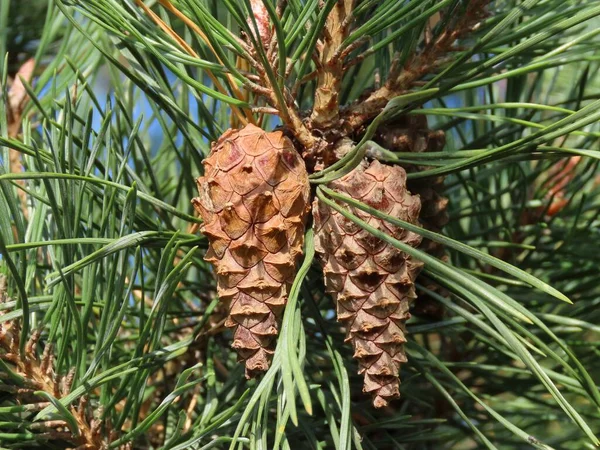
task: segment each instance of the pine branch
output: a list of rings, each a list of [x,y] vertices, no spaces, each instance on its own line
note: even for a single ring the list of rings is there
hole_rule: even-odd
[[[583,448],[594,444],[600,393],[596,382],[599,323],[597,270],[600,206],[598,136],[598,4],[553,0],[493,3],[492,15],[466,35],[460,29],[476,2],[464,0],[359,1],[354,3],[341,44],[328,49],[329,60],[344,63],[327,68],[322,59],[328,30],[342,2],[227,0],[223,2],[187,0],[143,1],[157,16],[153,19],[129,0],[58,0],[34,49],[46,66],[36,73],[23,116],[32,122],[17,139],[9,137],[3,113],[0,118],[0,160],[9,161],[9,149],[18,152],[26,172],[0,174],[2,263],[0,267],[27,300],[2,303],[0,322],[12,328],[27,319],[38,328],[39,340],[0,351],[0,388],[3,446],[76,447],[99,435],[114,447],[186,449],[208,447],[380,449],[384,448]],[[361,254],[380,240],[428,262],[415,286],[418,297],[407,324],[406,359],[400,369],[400,398],[378,412],[371,407],[343,328],[335,319],[336,309],[307,245],[305,261],[290,274],[290,291],[271,368],[261,380],[247,382],[232,350],[226,308],[216,297],[216,275],[202,258],[208,246],[206,237],[187,234],[201,223],[191,212],[190,200],[211,144],[228,128],[241,125],[230,105],[254,117],[265,131],[279,127],[309,159],[309,171],[317,193],[337,213],[336,228],[319,238],[332,241],[345,229],[344,244],[329,253],[344,263]],[[407,189],[423,203],[418,225],[379,203],[396,204],[380,189],[359,194],[366,178],[357,177],[347,196],[329,188],[364,159],[381,161],[382,170],[408,168]],[[310,126],[316,91],[328,72],[341,80],[331,125]],[[274,168],[293,185],[286,165],[236,165],[237,181],[224,183],[232,197],[256,173]],[[385,86],[393,97],[347,128],[338,123]],[[19,21],[0,1],[0,51]],[[393,237],[398,230],[423,236],[424,246],[416,249]],[[373,255],[374,265],[353,280],[371,282],[380,269]],[[243,195],[235,213],[243,217],[253,195]],[[447,202],[434,195],[444,175]],[[19,207],[22,193],[27,196],[29,216]],[[385,306],[372,300],[355,311]],[[451,218],[440,233],[445,207]],[[251,243],[258,249],[269,237],[262,236]],[[18,68],[9,55],[8,74]],[[580,162],[563,164],[564,158],[575,156]],[[27,381],[36,372],[44,383]],[[73,429],[85,430],[76,442]],[[400,175],[385,182],[397,186]],[[443,245],[448,257],[435,253]],[[562,433],[548,433],[559,424]]]
[[[487,16],[486,8],[490,0],[470,0],[465,7],[466,11],[462,16],[456,19],[433,40],[425,45],[422,49],[409,57],[402,67],[400,60],[400,55],[396,54],[391,68],[384,85],[367,96],[344,109],[342,116],[345,128],[349,130],[357,130],[374,118],[387,104],[391,99],[410,90],[417,82],[446,64],[451,60],[450,53],[456,50],[453,46],[457,40],[467,36],[476,29],[480,21]],[[362,60],[366,56],[358,56],[358,61]]]

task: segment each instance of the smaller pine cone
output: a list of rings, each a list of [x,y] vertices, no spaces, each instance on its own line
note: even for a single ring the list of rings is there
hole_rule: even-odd
[[[216,270],[218,296],[230,308],[225,325],[233,329],[234,337],[232,345],[246,365],[246,376],[250,378],[268,369],[279,324],[291,285],[294,279],[297,259],[302,253],[306,217],[309,210],[310,189],[307,172],[303,161],[288,138],[281,132],[268,133],[252,124],[240,130],[227,130],[212,147],[210,155],[204,161],[205,175],[197,180],[199,197],[191,200],[204,221],[201,230],[209,239],[210,247],[205,259],[213,264]]]
[[[363,391],[372,394],[374,407],[385,407],[389,400],[399,397],[399,378],[400,364],[407,361],[404,347],[406,331],[405,322],[410,316],[409,310],[410,302],[416,297],[414,281],[423,264],[374,236],[323,203],[316,200],[313,209],[315,236],[315,248],[319,255],[323,266],[327,291],[333,294],[337,304],[337,319],[346,325],[347,333],[346,341],[352,342],[355,351],[354,356],[359,362],[359,373],[364,374],[364,384]],[[406,172],[399,166],[390,167],[374,161],[369,165],[364,163],[347,175],[331,184],[332,189],[362,202],[378,210],[411,223],[417,223],[421,204],[418,196],[411,195],[406,188]],[[413,247],[417,247],[421,242],[420,236],[372,216],[356,208],[350,208],[351,212],[379,230]]]

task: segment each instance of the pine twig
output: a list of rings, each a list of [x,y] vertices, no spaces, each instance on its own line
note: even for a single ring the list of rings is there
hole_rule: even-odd
[[[344,72],[344,50],[342,44],[348,33],[352,19],[352,12],[354,8],[354,0],[343,0],[336,3],[328,15],[323,33],[323,44],[319,52],[318,58],[321,68],[318,72],[318,79],[315,94],[315,103],[310,118],[311,129],[327,130],[337,126],[340,112],[339,103],[339,95]]]
[[[434,72],[439,68],[446,64],[448,54],[456,50],[454,44],[457,40],[464,37],[475,29],[482,18],[486,17],[486,7],[490,0],[472,0],[467,8],[467,12],[446,29],[436,40],[432,39],[420,51],[409,58],[403,67],[398,64],[399,60],[397,58],[390,71],[387,80],[380,88],[373,91],[366,99],[362,99],[351,105],[342,113],[345,129],[352,130],[357,130],[376,116],[386,105],[391,99],[414,87],[416,83],[426,75]],[[365,56],[359,55],[356,59],[360,61]]]

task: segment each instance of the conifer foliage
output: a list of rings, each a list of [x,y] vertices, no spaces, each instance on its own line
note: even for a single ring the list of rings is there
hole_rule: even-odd
[[[578,450],[599,445],[598,273],[600,86],[600,2],[593,0],[32,0],[0,2],[0,99],[0,448],[87,449],[400,449],[525,448]]]

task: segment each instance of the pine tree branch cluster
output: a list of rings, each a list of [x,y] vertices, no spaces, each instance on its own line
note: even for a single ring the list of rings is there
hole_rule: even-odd
[[[315,166],[322,168],[334,162],[336,152],[334,148],[345,137],[354,136],[380,112],[392,98],[406,92],[426,76],[435,72],[452,59],[456,41],[465,37],[476,30],[481,21],[488,17],[487,8],[490,0],[473,0],[468,2],[462,15],[449,18],[441,16],[439,20],[447,19],[447,26],[433,39],[424,41],[423,47],[407,57],[403,65],[400,54],[395,55],[391,67],[383,85],[354,103],[346,106],[340,104],[341,86],[350,61],[354,64],[368,56],[368,50],[354,57],[350,57],[356,49],[369,40],[365,36],[349,45],[344,45],[344,41],[353,29],[355,0],[336,1],[328,13],[322,34],[316,43],[314,53],[311,58],[316,67],[312,73],[299,81],[291,92],[284,87],[285,105],[279,104],[266,74],[266,69],[256,57],[256,51],[250,43],[246,43],[247,54],[252,56],[249,64],[259,72],[260,85],[251,85],[253,93],[264,96],[275,112],[280,115],[285,126],[303,146],[303,155],[310,165],[312,160],[317,160]],[[266,35],[259,41],[269,48],[271,69],[277,72],[276,61],[277,38],[270,29],[268,15],[262,2],[256,1],[252,4],[258,26]],[[294,103],[294,96],[300,85],[314,79],[316,83],[313,108],[310,112],[300,111]]]
[[[304,55],[317,66],[314,71],[298,80],[290,90],[283,82],[290,74],[292,66],[288,65],[284,75],[272,76],[279,71],[277,57],[278,42],[266,8],[261,0],[251,1],[253,17],[247,19],[252,35],[238,41],[245,50],[241,57],[255,72],[256,80],[245,84],[245,88],[267,103],[269,107],[254,106],[254,112],[279,115],[287,131],[302,145],[302,152],[309,166],[321,169],[333,163],[336,157],[335,145],[341,145],[345,137],[357,135],[386,105],[391,99],[409,90],[424,77],[435,72],[441,67],[451,61],[455,43],[477,29],[479,23],[488,16],[487,9],[490,0],[473,0],[468,2],[463,13],[449,19],[446,28],[433,39],[425,42],[422,48],[409,55],[403,66],[400,60],[401,54],[395,55],[389,72],[383,85],[355,103],[345,106],[340,104],[341,89],[344,76],[351,64],[364,60],[369,54],[368,50],[356,56],[351,55],[368,41],[368,37],[363,37],[349,45],[343,43],[353,29],[355,0],[335,1],[327,14],[322,33],[316,41],[313,55]],[[294,103],[299,87],[313,80],[316,82],[313,108],[309,111],[303,111]],[[164,0],[161,4],[169,4]]]
[[[239,131],[229,130],[213,146],[204,165],[208,175],[197,180],[200,196],[193,201],[205,223],[201,229],[212,245],[206,259],[216,267],[220,298],[229,305],[230,315],[225,325],[234,329],[233,346],[246,366],[246,376],[250,378],[268,369],[274,350],[274,341],[294,275],[295,262],[300,252],[299,248],[290,253],[284,243],[270,242],[278,232],[283,237],[288,231],[284,218],[289,218],[288,205],[296,202],[308,176],[303,164],[284,179],[277,174],[281,165],[277,141],[281,139],[261,132],[251,124]],[[427,43],[420,53],[410,57],[404,70],[399,67],[400,54],[396,56],[385,84],[371,95],[381,102],[367,102],[342,108],[340,98],[346,58],[355,47],[345,46],[345,41],[353,30],[355,1],[343,0],[323,7],[325,23],[311,58],[315,65],[314,105],[310,114],[299,111],[287,86],[272,75],[278,72],[278,41],[265,4],[260,1],[253,2],[248,24],[251,31],[244,37],[249,66],[257,71],[258,85],[251,87],[254,93],[266,97],[268,105],[281,116],[285,131],[302,146],[297,150],[306,159],[308,172],[326,168],[352,149],[351,138],[365,122],[374,118],[392,97],[409,88],[413,82],[437,68],[456,40],[470,32],[485,15],[483,11],[486,2],[473,2],[472,9],[435,39]],[[357,225],[343,224],[343,219],[332,220],[335,226],[324,224],[337,214],[325,205],[314,205],[315,238],[324,270],[327,287],[338,301],[338,319],[347,322],[349,341],[353,342],[365,379],[364,391],[372,393],[375,407],[387,406],[389,400],[399,396],[399,363],[407,361],[402,349],[409,306],[415,296],[413,284],[421,266],[411,258],[363,230],[364,237],[357,237]],[[399,166],[392,175],[386,166],[374,165],[368,168],[356,168],[336,185],[340,192],[362,199],[373,207],[417,222],[422,203],[415,197],[403,197],[407,177]],[[428,149],[429,140],[439,151],[443,146],[443,135],[428,132],[425,126],[408,121],[408,130],[401,129],[384,143],[396,151],[403,150],[401,139],[409,151],[421,152]],[[440,216],[434,228],[440,232],[447,203],[438,193],[444,182],[440,177],[436,189],[423,188],[427,217]],[[403,235],[402,229],[386,228],[378,221],[379,231],[387,232],[411,246],[418,246],[422,240]],[[301,213],[307,204],[297,210],[299,228],[293,231],[293,236],[301,236],[303,232]],[[362,118],[348,128],[341,112]],[[424,133],[425,145],[411,139],[415,132]],[[272,190],[278,183],[289,184],[285,191]],[[373,178],[374,185],[359,180],[367,175]],[[281,261],[275,262],[271,255],[276,253]],[[430,243],[427,250],[440,249]],[[288,239],[291,250],[297,246]],[[399,185],[389,184],[393,178]]]
[[[600,108],[597,92],[598,31],[585,25],[600,15],[600,8],[590,2],[449,0],[404,2],[360,0],[245,1],[164,0],[55,0],[42,30],[34,78],[27,62],[21,69],[25,83],[14,77],[26,56],[9,54],[0,113],[0,160],[11,167],[0,171],[0,441],[7,448],[143,449],[232,448],[433,448],[533,446],[571,450],[597,444],[594,427],[600,396],[594,379],[598,256],[593,246],[598,215],[597,165],[593,162]],[[0,27],[12,24],[0,7]],[[97,89],[109,87],[106,104]]]

